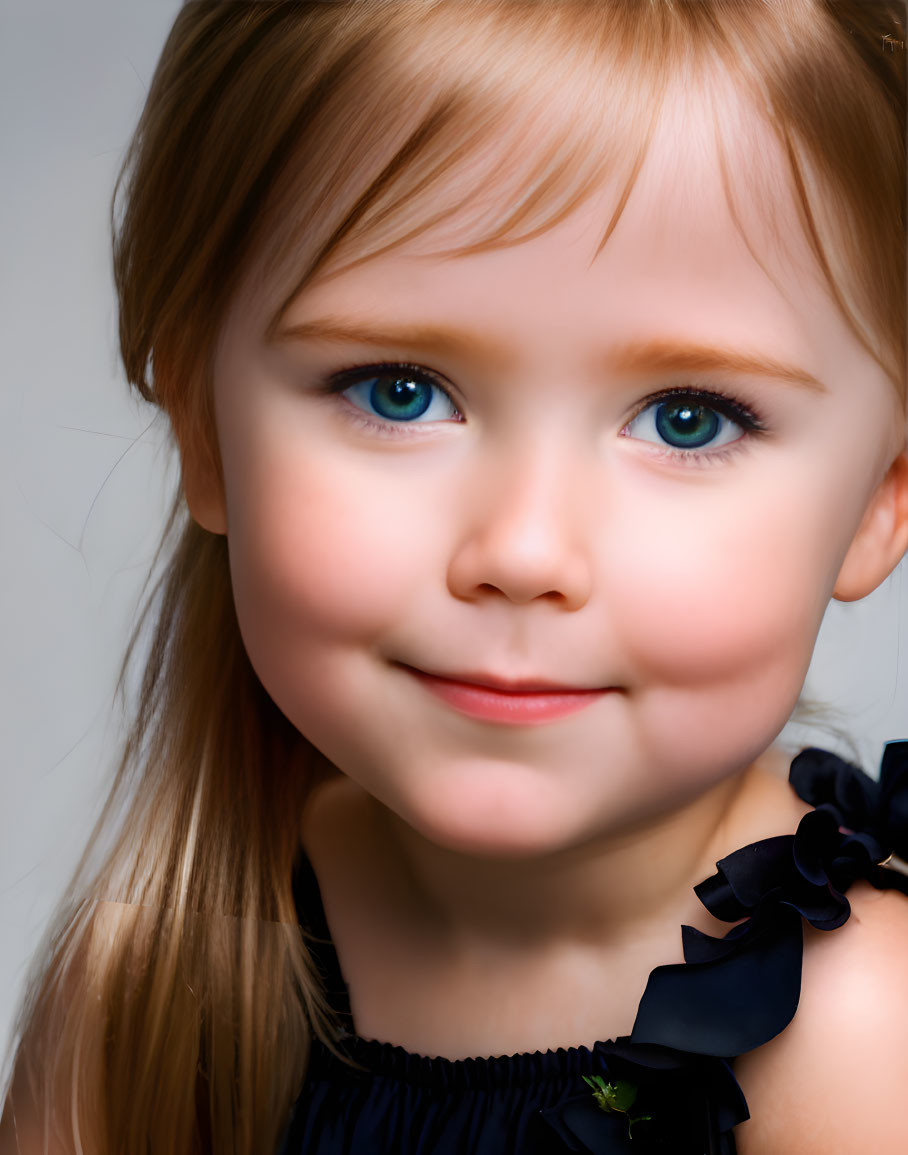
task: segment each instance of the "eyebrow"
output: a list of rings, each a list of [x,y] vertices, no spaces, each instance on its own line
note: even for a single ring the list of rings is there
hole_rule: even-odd
[[[827,389],[820,380],[805,370],[761,353],[739,349],[688,343],[679,343],[663,340],[632,342],[621,347],[615,358],[616,369],[627,372],[650,370],[676,370],[694,372],[727,371],[753,376],[774,378],[824,393]]]
[[[659,338],[626,342],[607,353],[607,364],[611,372],[626,373],[659,372],[728,372],[784,381],[820,392],[827,391],[822,382],[805,370],[757,351]],[[432,325],[421,325],[402,329],[380,324],[352,322],[333,315],[278,328],[272,339],[276,341],[291,340],[316,340],[404,348],[419,353],[455,353],[494,347],[492,343],[478,334]]]

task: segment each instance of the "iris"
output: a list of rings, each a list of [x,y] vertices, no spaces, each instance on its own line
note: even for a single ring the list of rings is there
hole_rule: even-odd
[[[684,399],[676,401],[664,402],[657,407],[655,414],[655,428],[660,437],[668,444],[676,448],[698,448],[708,444],[716,437],[720,426],[720,415],[714,410]]]
[[[428,410],[432,400],[433,388],[430,384],[413,380],[409,378],[388,376],[375,379],[369,383],[368,400],[377,415],[389,420],[411,421],[421,416]]]

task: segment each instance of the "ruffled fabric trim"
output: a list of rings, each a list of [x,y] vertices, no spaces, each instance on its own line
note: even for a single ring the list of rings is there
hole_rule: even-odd
[[[874,780],[852,765],[821,749],[807,749],[795,758],[791,767],[790,782],[800,797],[821,811],[828,811],[842,828],[863,833],[852,836],[864,841],[875,864],[863,877],[879,889],[897,889],[908,895],[908,875],[904,872],[908,863],[908,741],[897,741],[885,745],[878,779]],[[886,860],[894,856],[899,862],[885,866]],[[847,886],[847,872],[839,877]]]
[[[436,1091],[465,1090],[491,1091],[504,1088],[538,1085],[542,1082],[562,1080],[601,1072],[602,1064],[596,1059],[609,1044],[598,1043],[592,1048],[582,1047],[553,1049],[528,1053],[452,1060],[441,1057],[429,1057],[413,1053],[400,1046],[354,1036],[341,1042],[345,1056],[363,1069],[362,1076],[366,1078],[376,1075],[401,1083],[432,1088]],[[326,1049],[315,1055],[310,1071],[321,1076],[330,1069],[333,1076],[341,1074],[346,1079],[357,1079],[357,1072],[347,1063],[334,1058]]]

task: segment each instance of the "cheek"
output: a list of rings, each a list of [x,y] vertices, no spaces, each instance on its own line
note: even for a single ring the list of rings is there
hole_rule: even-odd
[[[622,612],[615,614],[618,644],[628,661],[628,679],[634,700],[633,741],[645,765],[661,767],[662,789],[682,802],[693,784],[716,780],[751,763],[782,730],[800,694],[837,566],[839,538],[815,517],[817,506],[805,500],[799,506],[779,493],[770,501],[721,500],[678,502],[673,509],[666,498],[641,512],[636,525],[623,523],[620,555],[607,571],[608,599]]]
[[[636,523],[623,526],[620,564],[609,571],[613,602],[624,607],[619,626],[624,646],[635,664],[669,685],[704,686],[720,681],[782,677],[795,697],[808,664],[828,598],[837,560],[828,536],[810,520],[809,509],[795,508],[792,502],[743,502],[739,496],[689,504],[698,511],[693,518],[681,503],[653,505]]]
[[[300,676],[313,661],[321,660],[320,644],[368,643],[378,638],[412,597],[424,565],[419,553],[421,540],[405,516],[385,516],[381,489],[353,470],[336,470],[313,445],[309,453],[298,448],[283,454],[273,446],[268,454],[248,455],[249,469],[228,462],[225,472],[242,478],[242,486],[228,496],[230,565],[238,617],[249,656],[267,687],[271,677]]]
[[[252,655],[263,639],[292,652],[289,641],[322,636],[364,638],[381,627],[399,595],[406,559],[363,497],[356,478],[334,475],[317,459],[301,463],[298,456],[286,461],[272,455],[258,477],[245,472],[243,488],[230,498],[229,542],[231,573],[239,620]]]

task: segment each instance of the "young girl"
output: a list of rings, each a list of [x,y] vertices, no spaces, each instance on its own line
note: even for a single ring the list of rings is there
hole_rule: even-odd
[[[346,0],[305,3],[189,1],[177,17],[125,169],[115,248],[122,352],[129,380],[168,412],[181,455],[185,501],[176,508],[138,713],[97,842],[30,998],[0,1139],[3,1152],[559,1155],[563,1152],[894,1153],[908,1149],[905,1109],[908,917],[908,746],[887,746],[879,785],[829,753],[805,751],[786,772],[772,745],[795,705],[828,599],[861,599],[891,572],[908,546],[905,374],[904,7],[893,0]]]

